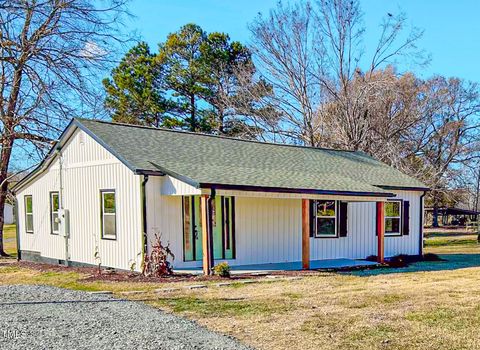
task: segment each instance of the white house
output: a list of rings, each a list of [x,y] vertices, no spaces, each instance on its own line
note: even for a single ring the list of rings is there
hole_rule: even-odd
[[[399,254],[417,255],[422,253],[423,196],[428,188],[420,182],[360,152],[344,151],[267,143],[185,132],[87,120],[74,119],[39,167],[20,182],[15,188],[18,206],[19,255],[22,259],[75,264],[96,264],[121,269],[140,269],[143,254],[148,250],[156,234],[160,234],[163,242],[169,244],[175,256],[174,268],[203,268],[205,272],[220,261],[226,261],[232,266],[289,262],[302,262],[304,269],[317,260],[342,258],[361,259],[376,254],[379,260]]]

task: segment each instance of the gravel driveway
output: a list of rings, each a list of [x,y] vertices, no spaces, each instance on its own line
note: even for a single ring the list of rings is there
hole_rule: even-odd
[[[165,313],[142,303],[122,300],[106,295],[94,295],[83,292],[44,286],[16,286],[0,286],[0,349],[120,349],[124,350],[135,349],[249,349],[233,339],[207,330],[195,323],[176,316]]]

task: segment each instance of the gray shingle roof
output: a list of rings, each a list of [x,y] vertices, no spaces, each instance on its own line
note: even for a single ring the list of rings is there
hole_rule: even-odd
[[[393,168],[384,164],[361,152],[344,151],[266,143],[185,132],[87,120],[81,119],[73,123],[90,134],[132,169],[138,173],[153,172],[162,172],[184,180],[198,187],[208,187],[213,184],[223,186],[258,187],[312,191],[324,191],[388,195],[387,188],[412,188],[425,189],[425,185]]]

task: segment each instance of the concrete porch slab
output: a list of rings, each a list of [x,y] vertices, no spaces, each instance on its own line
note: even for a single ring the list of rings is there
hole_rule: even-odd
[[[298,261],[296,262],[274,263],[231,266],[231,274],[235,275],[244,274],[256,274],[283,271],[291,271],[302,270],[302,263]],[[314,260],[310,262],[310,270],[329,269],[337,269],[349,267],[359,267],[374,266],[378,263],[362,260],[340,258],[342,259],[334,259]],[[197,268],[182,268],[174,269],[174,273],[185,274],[201,274],[203,270],[199,267]]]

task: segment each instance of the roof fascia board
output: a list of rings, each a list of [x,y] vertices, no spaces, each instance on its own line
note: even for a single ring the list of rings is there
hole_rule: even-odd
[[[221,184],[199,183],[200,188],[213,189],[236,190],[244,191],[263,192],[290,193],[316,194],[321,195],[336,195],[349,196],[372,197],[384,197],[388,198],[397,196],[395,194],[386,192],[363,192],[345,191],[323,190],[292,188],[263,187],[259,186],[233,185],[225,184]]]
[[[387,190],[395,190],[414,191],[419,191],[423,192],[426,191],[430,191],[430,188],[426,187],[415,187],[393,186],[375,185],[377,187]]]

